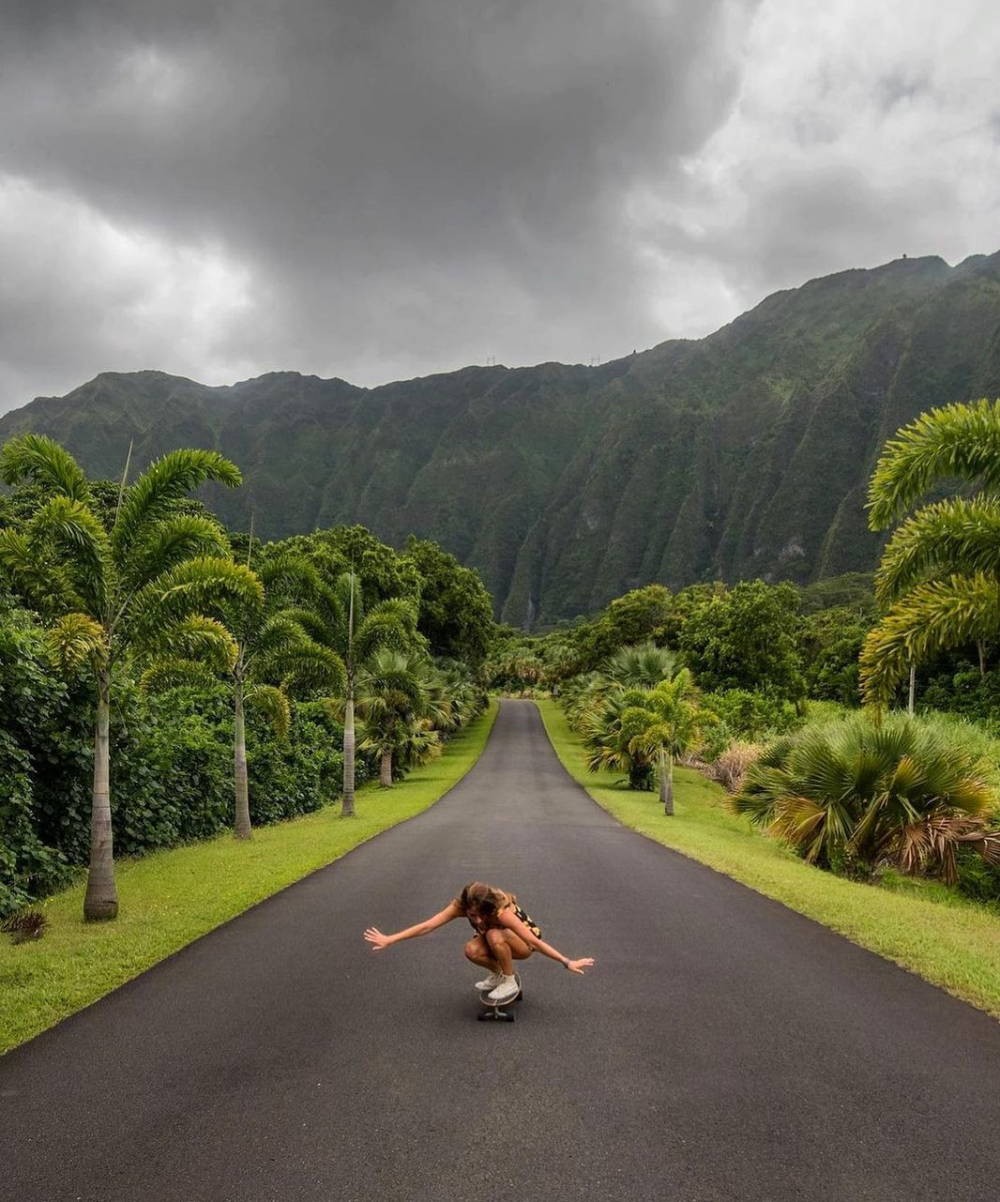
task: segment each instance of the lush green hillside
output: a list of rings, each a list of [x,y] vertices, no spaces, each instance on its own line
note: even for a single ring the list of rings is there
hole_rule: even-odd
[[[594,611],[631,587],[657,580],[676,586],[712,576],[785,578],[801,582],[874,567],[880,541],[867,531],[862,506],[865,485],[883,440],[922,410],[953,400],[1000,395],[1000,259],[999,255],[975,257],[952,269],[938,258],[899,260],[874,270],[843,272],[773,296],[717,333],[698,341],[673,341],[598,368],[545,364],[526,369],[476,368],[366,390],[338,381],[281,372],[220,389],[154,372],[102,375],[63,398],[44,398],[0,419],[0,439],[29,429],[51,434],[66,445],[92,475],[118,476],[132,438],[139,466],[176,445],[215,447],[240,464],[247,484],[238,491],[206,497],[228,524],[245,528],[253,511],[258,533],[271,538],[343,522],[360,522],[397,545],[411,532],[434,539],[482,573],[504,619],[523,626]]]

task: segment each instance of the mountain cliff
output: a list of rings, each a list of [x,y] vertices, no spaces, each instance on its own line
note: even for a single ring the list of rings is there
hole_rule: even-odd
[[[370,389],[285,371],[217,389],[154,371],[103,374],[62,398],[40,398],[0,419],[0,440],[31,429],[64,442],[91,475],[118,477],[132,439],[136,468],[177,445],[216,448],[241,465],[246,485],[236,492],[211,491],[204,497],[231,526],[247,528],[252,511],[259,534],[274,538],[342,522],[361,522],[389,542],[401,543],[409,532],[434,539],[482,574],[505,621],[537,626],[595,610],[629,588],[656,580],[675,586],[710,577],[809,580],[874,566],[881,540],[866,528],[863,504],[867,480],[884,440],[923,409],[957,400],[1000,395],[1000,253],[974,257],[953,268],[938,258],[902,259],[872,270],[851,270],[775,294],[724,328],[701,340],[675,340],[596,368],[548,363],[521,369],[477,367]]]

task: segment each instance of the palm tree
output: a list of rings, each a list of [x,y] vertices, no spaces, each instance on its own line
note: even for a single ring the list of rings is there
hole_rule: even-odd
[[[988,820],[997,798],[984,779],[976,753],[945,739],[919,722],[901,715],[891,717],[877,727],[861,715],[778,739],[748,771],[743,789],[730,803],[733,809],[788,841],[809,861],[829,868],[848,856],[869,872],[882,863],[890,863],[907,873],[931,870],[952,884],[956,878],[956,849],[963,844],[973,844],[990,862],[1000,862],[1000,833],[988,830]]]
[[[21,532],[0,529],[0,563],[24,597],[49,623],[48,635],[54,659],[66,667],[89,661],[96,684],[95,750],[89,875],[83,912],[87,920],[113,919],[119,911],[114,872],[110,790],[110,703],[114,665],[129,649],[139,656],[202,659],[221,669],[229,669],[238,654],[234,640],[220,621],[206,614],[222,601],[253,605],[259,601],[262,585],[246,567],[232,563],[224,530],[211,516],[178,514],[178,505],[190,491],[210,479],[234,488],[242,481],[237,467],[215,452],[179,449],[154,463],[129,487],[124,476],[110,530],[98,519],[87,478],[71,456],[51,439],[33,434],[11,439],[0,452],[0,474],[8,485],[31,481],[41,486],[47,499]]]
[[[412,732],[417,728],[434,737],[423,740],[430,746],[439,742],[437,731],[421,724],[428,718],[431,701],[432,675],[427,665],[412,654],[384,648],[376,652],[360,670],[357,683],[357,710],[364,724],[365,736],[361,747],[376,752],[380,758],[380,785],[385,788],[391,787],[393,758],[409,742]],[[437,716],[447,722],[451,722],[446,703]]]
[[[619,648],[600,668],[601,674],[609,681],[622,687],[653,689],[666,679],[673,678],[677,668],[677,657],[674,652],[650,642]]]
[[[228,673],[233,689],[234,735],[234,838],[249,839],[252,834],[249,804],[248,767],[245,726],[245,710],[248,705],[266,715],[279,738],[286,738],[291,724],[291,709],[285,687],[271,683],[311,665],[316,659],[316,649],[311,647],[297,620],[276,607],[274,599],[294,590],[308,597],[319,584],[314,568],[302,556],[288,551],[266,559],[258,568],[258,575],[266,591],[259,599],[240,605],[219,605],[219,616],[236,641],[236,655]],[[162,689],[211,675],[210,665],[176,656],[156,661],[144,675],[142,684],[146,690]],[[321,654],[319,662],[325,666],[329,660]],[[249,569],[253,541],[246,559]]]
[[[876,597],[888,609],[882,621],[869,633],[861,655],[861,683],[865,703],[881,710],[889,704],[897,686],[913,665],[938,651],[996,638],[1000,623],[1000,402],[983,399],[967,404],[955,404],[923,414],[889,442],[878,463],[869,490],[869,525],[882,530],[909,511],[936,483],[956,478],[979,489],[971,499],[952,497],[923,507],[902,522],[887,545],[876,578]]]
[[[647,695],[645,691],[613,689],[602,693],[580,712],[576,721],[576,729],[580,732],[584,748],[588,754],[587,769],[592,772],[609,769],[627,772],[631,789],[647,790],[652,788],[652,766],[648,752],[633,742],[631,736],[623,727],[624,714],[630,708],[642,705]]]
[[[659,796],[666,816],[673,816],[673,770],[675,757],[683,755],[695,745],[705,727],[717,721],[715,715],[697,705],[697,693],[689,669],[683,669],[671,680],[664,681],[625,709],[621,716],[621,737],[627,741],[630,752],[656,756],[658,764]]]
[[[325,689],[343,700],[344,728],[344,766],[342,816],[353,817],[354,811],[356,735],[354,716],[356,691],[359,671],[381,649],[407,650],[416,640],[416,611],[412,601],[396,598],[387,599],[369,608],[365,607],[355,573],[342,572],[331,582],[320,581],[308,609],[288,609],[285,617],[297,623],[309,640],[307,651],[315,657],[308,663],[304,655],[292,678],[297,682]]]

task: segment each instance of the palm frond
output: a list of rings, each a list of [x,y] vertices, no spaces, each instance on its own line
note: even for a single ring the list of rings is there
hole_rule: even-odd
[[[247,691],[246,700],[248,704],[266,716],[278,737],[284,739],[288,737],[291,721],[291,709],[288,697],[283,689],[263,684],[257,684]]]
[[[104,629],[91,617],[84,613],[72,613],[61,616],[45,633],[50,656],[54,664],[64,671],[69,671],[88,661],[96,665],[105,665],[107,661],[107,647]]]
[[[409,600],[391,599],[372,607],[365,615],[360,625],[355,627],[354,646],[355,658],[360,661],[370,658],[377,650],[384,648],[401,651],[411,647],[415,636],[417,616],[415,606]]]
[[[287,672],[283,686],[295,692],[302,690],[321,690],[328,694],[342,697],[347,683],[347,671],[342,658],[330,648],[309,641],[287,649],[281,658]]]
[[[242,475],[235,465],[216,452],[197,449],[181,449],[170,453],[152,464],[125,492],[112,535],[115,557],[122,561],[128,548],[143,538],[151,525],[171,515],[174,507],[192,491],[207,481],[214,481],[228,487],[236,487],[242,483]]]
[[[912,663],[924,661],[932,653],[969,644],[977,639],[994,636],[1000,622],[997,582],[986,576],[977,574],[972,576],[952,576],[946,580],[928,582],[913,589],[896,603],[867,637],[861,655],[861,686],[864,704],[881,710],[888,706],[900,681],[906,676]]]
[[[229,545],[225,532],[216,520],[207,516],[178,514],[168,517],[145,528],[143,537],[133,544],[123,571],[123,583],[130,589],[138,590],[163,573],[190,559],[210,557],[225,559],[229,557]]]
[[[954,404],[924,413],[889,441],[878,462],[869,487],[869,525],[874,530],[884,529],[916,503],[939,480],[956,478],[975,483],[989,490],[1000,488],[1000,401],[991,402],[984,398],[973,402]]]
[[[163,623],[146,641],[144,651],[154,659],[196,660],[204,663],[207,668],[220,673],[232,671],[238,655],[238,647],[230,632],[218,620],[198,614],[191,614],[177,620]]]
[[[882,605],[890,603],[926,578],[946,574],[972,575],[980,572],[1000,579],[1000,501],[983,497],[971,501],[955,498],[925,507],[902,524],[894,533],[883,554],[875,580],[876,599]]]
[[[113,571],[108,538],[104,527],[86,504],[65,495],[55,495],[48,500],[32,518],[26,530],[29,546],[36,554],[38,548],[44,548],[62,568],[66,578],[72,582],[73,589],[96,617],[106,612]]]
[[[202,684],[212,679],[211,669],[204,661],[174,657],[157,660],[142,673],[139,683],[141,692],[145,695],[164,692],[180,686]]]
[[[64,496],[71,500],[86,504],[91,496],[86,476],[73,458],[63,447],[47,436],[34,434],[27,434],[9,439],[0,450],[0,478],[10,486],[32,479],[46,492]]]
[[[262,585],[256,575],[244,566],[225,559],[204,557],[186,561],[159,576],[137,593],[132,601],[130,626],[133,640],[155,643],[158,629],[164,625],[180,621],[192,614],[208,612],[229,604],[261,605],[263,597]]]
[[[336,641],[335,634],[323,617],[312,609],[301,607],[291,607],[280,611],[279,619],[289,627],[297,627],[302,638],[312,641],[322,646],[333,647]]]
[[[268,596],[292,594],[295,596],[307,598],[313,595],[321,586],[320,578],[313,564],[300,555],[293,552],[278,552],[256,566],[257,572],[264,584]]]
[[[30,607],[44,614],[63,613],[69,610],[81,610],[87,607],[87,601],[78,594],[66,566],[56,561],[48,549],[31,545],[24,533],[7,528],[0,529],[0,573],[6,576],[14,590],[23,598]]]

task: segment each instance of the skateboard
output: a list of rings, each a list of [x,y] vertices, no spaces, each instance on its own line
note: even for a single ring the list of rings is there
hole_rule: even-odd
[[[514,1002],[520,1001],[523,996],[520,975],[515,973],[515,978],[518,988],[518,992],[506,1001],[496,1002],[488,998],[489,991],[480,991],[479,996],[481,1001],[487,1009],[478,1016],[480,1021],[489,1020],[512,1022],[516,1021],[516,1014],[513,1010],[508,1008]]]

